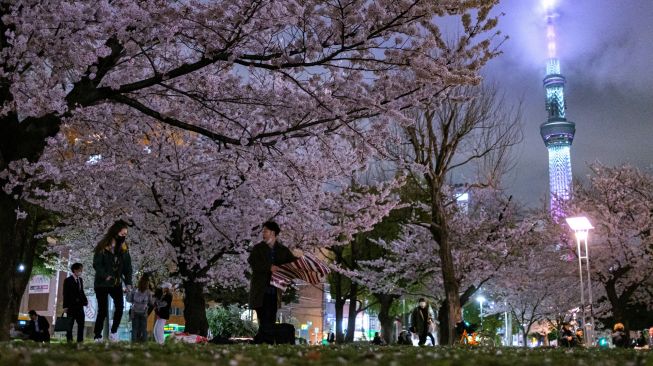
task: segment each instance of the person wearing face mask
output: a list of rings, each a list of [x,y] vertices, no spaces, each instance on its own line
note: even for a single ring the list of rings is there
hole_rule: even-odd
[[[261,331],[275,324],[277,311],[280,304],[281,294],[280,290],[270,284],[272,273],[278,270],[278,266],[291,262],[297,259],[288,248],[283,245],[277,238],[280,231],[279,225],[275,222],[269,221],[264,223],[262,232],[263,240],[254,246],[248,259],[252,273],[250,283],[249,306],[256,311],[259,324],[259,333],[255,339],[256,344],[262,339]]]
[[[71,322],[69,328],[66,332],[66,338],[68,342],[72,342],[73,338],[72,333],[74,322],[77,322],[77,342],[83,342],[84,336],[85,315],[83,307],[88,305],[88,301],[84,291],[83,281],[81,277],[83,270],[83,265],[80,263],[74,263],[71,267],[72,275],[66,278],[63,285],[63,310],[67,315],[69,317],[73,318],[73,322]]]
[[[413,311],[411,315],[411,331],[417,334],[419,338],[419,345],[421,346],[425,345],[429,327],[429,319],[433,319],[430,315],[430,310],[428,304],[424,298],[420,298],[418,301],[418,305]]]
[[[101,342],[104,322],[108,314],[108,297],[112,298],[114,305],[114,315],[109,337],[109,341],[118,341],[117,331],[122,317],[124,305],[123,296],[123,281],[127,288],[127,292],[132,290],[132,265],[128,247],[125,241],[128,231],[128,224],[124,221],[118,220],[109,228],[107,232],[98,243],[94,251],[93,264],[95,271],[94,287],[98,305],[98,311],[94,331],[94,338],[96,342]]]

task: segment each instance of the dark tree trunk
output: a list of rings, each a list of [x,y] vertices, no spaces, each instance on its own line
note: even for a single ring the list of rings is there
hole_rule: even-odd
[[[0,341],[7,340],[9,335],[9,324],[16,321],[22,296],[31,276],[33,261],[38,242],[34,237],[37,232],[38,219],[32,211],[25,208],[30,205],[20,200],[22,192],[20,187],[16,188],[10,193],[5,192],[3,188],[8,181],[0,179],[0,335]],[[45,146],[45,138],[54,136],[58,132],[60,120],[50,115],[39,118],[28,118],[19,123],[16,113],[11,113],[0,119],[0,172],[6,170],[11,162],[23,159],[33,162],[37,161],[41,155]],[[10,96],[5,88],[0,88],[0,102],[10,100]],[[29,212],[27,218],[18,220],[16,210],[20,209]],[[19,273],[18,268],[22,263],[24,270]]]
[[[378,318],[381,324],[382,336],[387,345],[394,344],[397,340],[397,336],[394,332],[394,318],[390,314],[390,310],[394,301],[399,297],[395,295],[383,294],[374,294],[375,298],[376,298],[380,305],[380,310],[378,316]]]
[[[432,223],[430,227],[430,231],[433,238],[439,246],[438,254],[441,262],[441,268],[447,308],[445,316],[446,321],[441,323],[441,333],[447,333],[446,342],[440,344],[453,345],[456,337],[455,330],[456,323],[461,320],[461,311],[459,285],[457,280],[451,245],[448,235],[448,229],[444,209],[438,204],[439,200],[439,190],[434,189],[432,197]]]
[[[206,304],[204,294],[204,284],[190,280],[190,281],[183,281],[184,295],[184,309],[185,331],[192,334],[197,334],[203,336],[207,336],[208,332],[208,321],[206,315]]]
[[[335,339],[338,344],[344,343],[344,336],[342,324],[343,324],[345,299],[342,293],[342,275],[338,273],[334,273],[335,291],[334,290],[335,306],[336,324],[335,335]]]
[[[358,283],[352,282],[350,286],[349,298],[348,319],[348,323],[346,336],[345,338],[345,342],[350,343],[354,341],[354,335],[356,323],[356,319],[358,314]]]
[[[449,333],[445,331],[447,322],[448,318],[449,307],[446,298],[441,304],[438,311],[438,321],[440,325],[440,328],[438,332],[439,340],[439,345],[444,345],[449,344]]]

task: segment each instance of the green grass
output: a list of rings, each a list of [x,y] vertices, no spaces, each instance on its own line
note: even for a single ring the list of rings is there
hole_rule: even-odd
[[[537,349],[533,350],[513,349],[480,349],[416,347],[381,347],[357,345],[322,347],[324,346],[210,345],[167,344],[161,347],[155,344],[134,345],[127,343],[70,345],[62,344],[39,345],[23,342],[0,343],[0,365],[64,365],[68,366],[79,365],[89,366],[104,365],[286,365],[394,365],[398,366],[447,365],[507,365],[511,366],[530,365],[585,365],[590,366],[611,365],[628,366],[653,365],[653,351],[619,350],[561,350]]]

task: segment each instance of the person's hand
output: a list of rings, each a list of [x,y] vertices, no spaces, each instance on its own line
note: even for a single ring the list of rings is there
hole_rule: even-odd
[[[571,341],[572,339],[572,337],[570,336],[568,336],[566,337],[568,341]]]
[[[275,265],[272,265],[271,268],[271,272],[273,273],[279,270],[279,267]]]
[[[106,279],[108,281],[112,279],[112,276],[107,276]]]

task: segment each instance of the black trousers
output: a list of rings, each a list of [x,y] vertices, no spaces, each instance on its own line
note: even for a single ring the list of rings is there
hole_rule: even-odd
[[[96,287],[95,290],[98,306],[98,311],[94,331],[94,338],[101,338],[104,322],[108,314],[108,297],[110,296],[114,303],[114,314],[111,329],[111,333],[117,332],[122,317],[124,305],[122,286],[115,287]]]
[[[69,308],[68,311],[67,316],[75,319],[70,324],[69,328],[66,332],[66,338],[68,342],[72,342],[73,338],[72,334],[73,326],[76,321],[77,325],[77,342],[83,342],[84,337],[85,315],[83,307],[78,308]]]
[[[262,307],[256,308],[257,316],[259,324],[259,328],[272,325],[276,323],[277,307],[277,297],[276,293],[270,294],[265,292]]]

